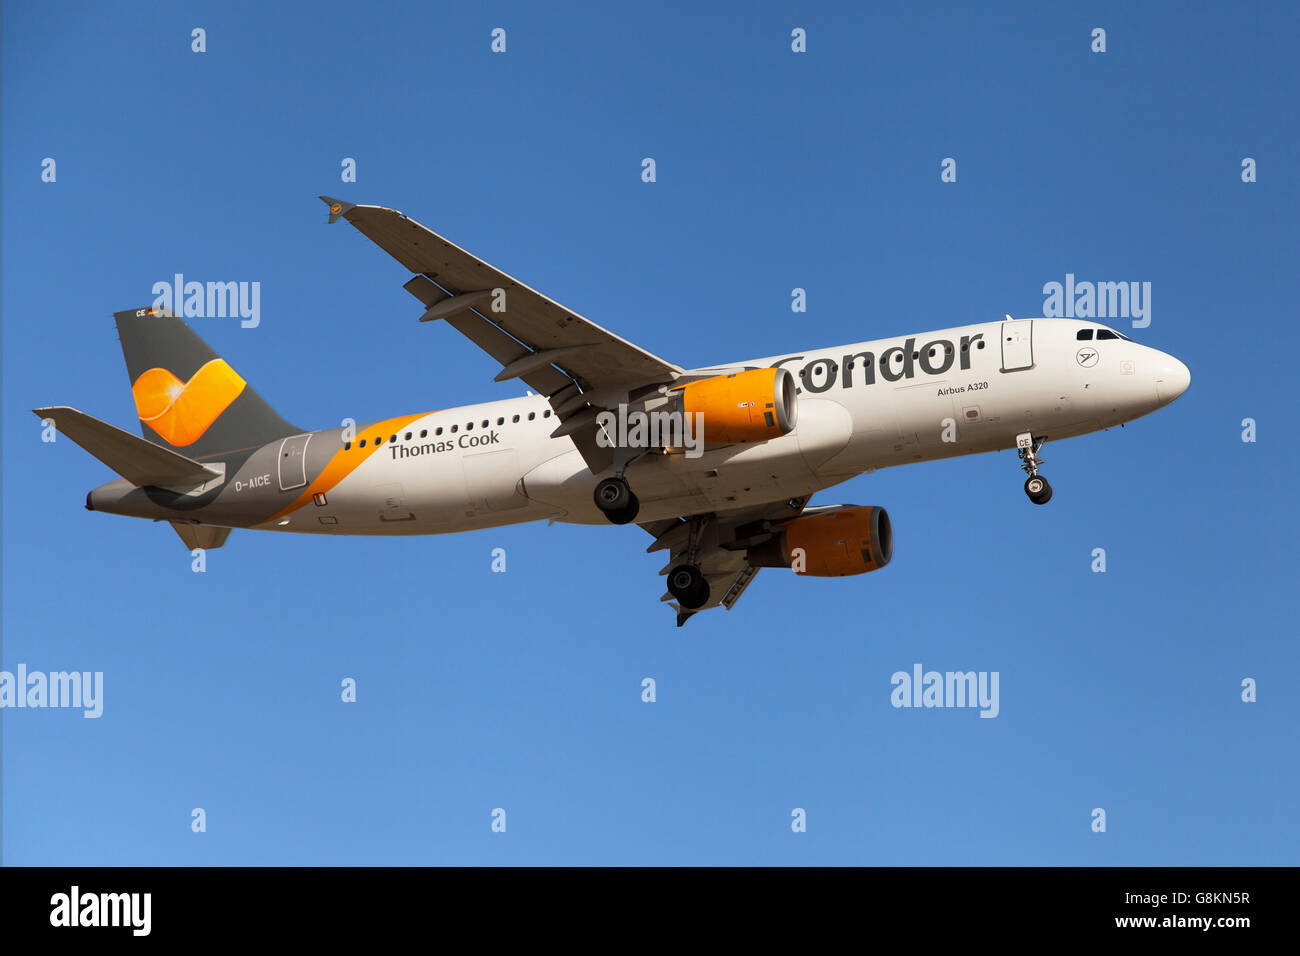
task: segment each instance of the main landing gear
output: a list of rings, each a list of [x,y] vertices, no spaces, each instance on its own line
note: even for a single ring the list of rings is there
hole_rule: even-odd
[[[1041,437],[1036,438],[1027,432],[1017,436],[1018,455],[1022,462],[1021,466],[1028,476],[1024,486],[1025,493],[1034,504],[1043,505],[1050,501],[1053,493],[1052,488],[1047,479],[1038,474],[1038,468],[1044,461],[1037,455],[1046,439]]]
[[[709,599],[710,590],[708,582],[697,565],[691,564],[684,564],[674,567],[668,574],[667,587],[670,593],[684,609],[693,610],[702,607]]]
[[[620,474],[613,477],[605,478],[597,484],[593,495],[595,504],[611,523],[619,525],[630,523],[635,519],[639,511],[639,501],[624,478]]]
[[[682,554],[684,560],[669,571],[667,578],[667,589],[683,610],[691,611],[703,607],[710,599],[710,586],[699,565],[700,539],[705,522],[698,515],[689,519],[690,525],[687,545]],[[639,512],[639,501],[620,470],[615,475],[601,480],[596,486],[593,495],[594,502],[611,523],[620,525],[632,522]]]
[[[689,523],[689,534],[686,545],[681,553],[682,563],[672,567],[667,576],[667,589],[683,611],[693,611],[707,604],[710,598],[710,586],[699,565],[701,539],[708,517],[694,516],[687,519]]]

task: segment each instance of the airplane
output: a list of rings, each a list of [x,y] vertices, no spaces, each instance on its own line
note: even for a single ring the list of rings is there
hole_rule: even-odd
[[[33,409],[121,477],[87,493],[87,510],[170,522],[188,549],[222,547],[232,529],[342,535],[417,535],[459,532],[541,520],[582,524],[637,524],[652,536],[647,551],[668,551],[666,595],[680,625],[702,609],[734,606],[761,568],[788,568],[804,576],[845,576],[877,571],[892,560],[894,529],[882,506],[809,505],[811,495],[866,472],[926,461],[1016,448],[1029,501],[1045,505],[1054,492],[1040,470],[1042,444],[1117,426],[1169,405],[1190,386],[1190,371],[1181,361],[1090,319],[1032,318],[1002,320],[698,368],[673,365],[567,309],[390,207],[354,204],[325,196],[331,223],[345,219],[412,274],[404,287],[424,309],[419,321],[445,322],[502,365],[495,382],[521,380],[531,391],[520,397],[311,431],[290,424],[171,310],[151,306],[114,315],[143,438],[64,405]]]

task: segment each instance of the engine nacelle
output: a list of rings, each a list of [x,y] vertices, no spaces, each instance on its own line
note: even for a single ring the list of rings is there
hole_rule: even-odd
[[[883,508],[872,506],[847,506],[837,510],[794,518],[780,527],[769,540],[748,549],[748,563],[757,567],[793,567],[796,573],[812,576],[848,576],[874,571],[888,564],[892,556],[892,530],[888,514]]]
[[[704,379],[674,389],[678,409],[687,415],[703,414],[703,441],[712,444],[754,443],[777,438],[794,430],[797,417],[797,387],[793,375],[786,368],[762,368]]]

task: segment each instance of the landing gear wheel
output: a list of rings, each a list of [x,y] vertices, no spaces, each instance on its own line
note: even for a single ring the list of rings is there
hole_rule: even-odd
[[[632,497],[632,492],[626,480],[620,477],[610,477],[600,481],[594,491],[594,502],[599,509],[606,513],[621,511],[627,507]]]
[[[630,523],[635,520],[639,511],[639,499],[632,493],[629,505],[625,508],[616,512],[606,512],[606,516],[609,521],[616,525],[622,525]]]
[[[1025,493],[1035,505],[1044,505],[1051,500],[1053,492],[1052,488],[1047,479],[1039,475],[1031,475],[1026,481],[1024,487]]]
[[[612,524],[627,524],[634,520],[639,511],[639,501],[624,478],[616,476],[604,479],[596,485],[593,497],[595,503]]]
[[[675,567],[669,572],[667,585],[670,593],[684,609],[693,610],[702,607],[708,600],[710,592],[709,584],[698,567],[690,564],[683,564]]]

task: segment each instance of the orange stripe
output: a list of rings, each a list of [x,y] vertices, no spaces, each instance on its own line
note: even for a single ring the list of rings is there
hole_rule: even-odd
[[[412,422],[433,413],[423,413],[392,418],[357,428],[358,438],[353,441],[351,450],[341,448],[337,451],[322,471],[294,501],[282,510],[268,518],[263,523],[273,522],[304,506],[317,494],[322,494],[332,489],[383,446],[370,444],[371,432],[386,437],[402,430]],[[359,449],[357,442],[363,439],[368,440],[368,447]]]

